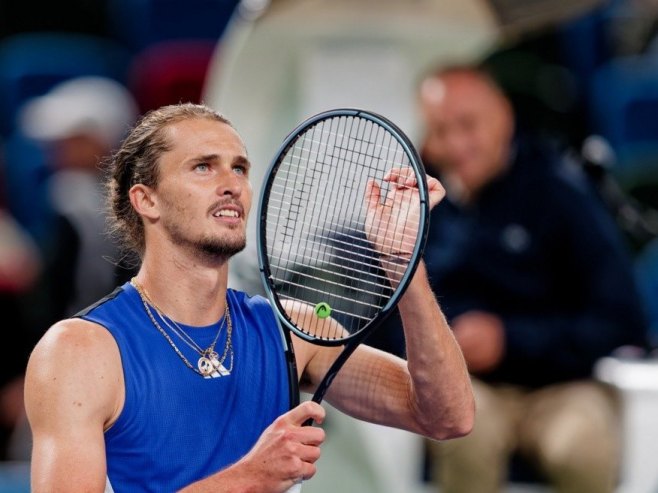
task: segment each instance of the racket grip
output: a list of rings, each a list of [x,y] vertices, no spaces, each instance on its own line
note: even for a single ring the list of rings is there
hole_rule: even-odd
[[[300,493],[302,489],[302,482],[300,482],[295,484],[286,491],[286,493]],[[313,424],[313,420],[314,419],[310,418],[303,422],[302,426],[312,426]]]

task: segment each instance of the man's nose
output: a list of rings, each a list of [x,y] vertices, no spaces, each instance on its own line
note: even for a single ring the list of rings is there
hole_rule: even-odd
[[[217,195],[222,195],[239,196],[242,192],[242,181],[238,175],[232,170],[230,171],[220,173],[218,177],[217,190],[216,189]]]

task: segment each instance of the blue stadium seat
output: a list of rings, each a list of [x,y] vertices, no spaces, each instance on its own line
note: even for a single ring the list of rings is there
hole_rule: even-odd
[[[606,33],[606,23],[607,19],[605,7],[594,10],[558,26],[556,30],[561,60],[576,77],[577,82],[585,86],[595,70],[612,55],[612,47]]]
[[[223,32],[240,0],[188,0],[184,2],[177,0],[109,0],[108,5],[109,27],[114,36],[134,51],[139,51],[154,43],[167,40],[192,38],[218,40]]]
[[[4,143],[5,165],[3,172],[6,189],[6,200],[9,211],[34,239],[40,244],[49,237],[49,227],[51,223],[52,213],[47,190],[47,181],[52,171],[46,163],[43,149],[35,142],[25,137],[18,132],[14,132]]]
[[[655,239],[644,248],[637,257],[635,261],[635,269],[641,296],[643,297],[649,319],[650,327],[649,337],[651,344],[658,348],[658,239]]]
[[[645,55],[612,59],[597,69],[590,85],[589,116],[592,130],[607,139],[617,154],[617,166],[624,172],[632,172],[634,168],[650,166],[658,170],[658,93],[658,57]]]
[[[34,96],[43,94],[56,84],[69,78],[84,75],[97,75],[109,77],[123,82],[130,57],[129,52],[113,41],[89,35],[69,33],[40,33],[35,32],[15,35],[0,41],[0,133],[5,136],[11,133],[17,111],[24,101]]]

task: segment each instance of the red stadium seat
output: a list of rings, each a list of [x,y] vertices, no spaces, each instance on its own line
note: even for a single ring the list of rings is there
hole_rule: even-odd
[[[141,51],[134,57],[129,70],[128,85],[136,99],[141,111],[144,112],[166,104],[173,104],[181,102],[200,102],[203,87],[209,62],[215,49],[216,43],[208,40],[181,40],[160,42]]]

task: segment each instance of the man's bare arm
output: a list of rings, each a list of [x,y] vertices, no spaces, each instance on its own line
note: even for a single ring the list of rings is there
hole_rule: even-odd
[[[108,331],[94,324],[80,320],[67,320],[54,325],[36,346],[30,358],[26,374],[25,395],[26,409],[33,436],[33,447],[31,465],[31,488],[34,493],[67,491],[103,492],[106,484],[106,466],[103,430],[119,415],[123,397],[123,378],[118,348]]]
[[[362,344],[344,365],[326,394],[326,400],[339,409],[358,419],[408,430],[436,439],[444,439],[461,436],[469,432],[473,425],[474,415],[474,403],[470,380],[462,354],[428,284],[424,267],[421,263],[413,280],[399,305],[405,332],[407,361]],[[306,364],[303,381],[305,391],[312,391],[342,348],[316,347],[295,338],[295,347],[299,349],[298,363]]]
[[[407,362],[362,344],[345,364],[327,393],[327,399],[337,407],[358,418],[410,430],[433,438],[442,439],[462,435],[469,432],[473,425],[474,405],[470,379],[462,353],[428,283],[425,267],[422,261],[398,306],[403,321],[406,343]],[[393,263],[385,269],[392,285],[396,287],[402,272],[395,269],[397,255],[412,254],[413,245],[397,246],[396,256],[389,257],[390,238],[415,238],[420,222],[412,219],[418,215],[418,211],[404,209],[404,204],[414,204],[406,196],[414,193],[415,179],[408,169],[393,169],[385,180],[393,184],[385,199],[379,186],[373,182],[368,185],[367,217],[366,232],[385,262]],[[313,349],[298,339],[295,343],[301,358],[301,368],[305,370],[303,381],[311,390],[316,386],[341,349]],[[445,195],[444,189],[436,179],[428,177],[429,207],[434,207]],[[376,231],[389,231],[393,224],[392,234],[378,235]],[[397,217],[412,218],[399,222]]]

